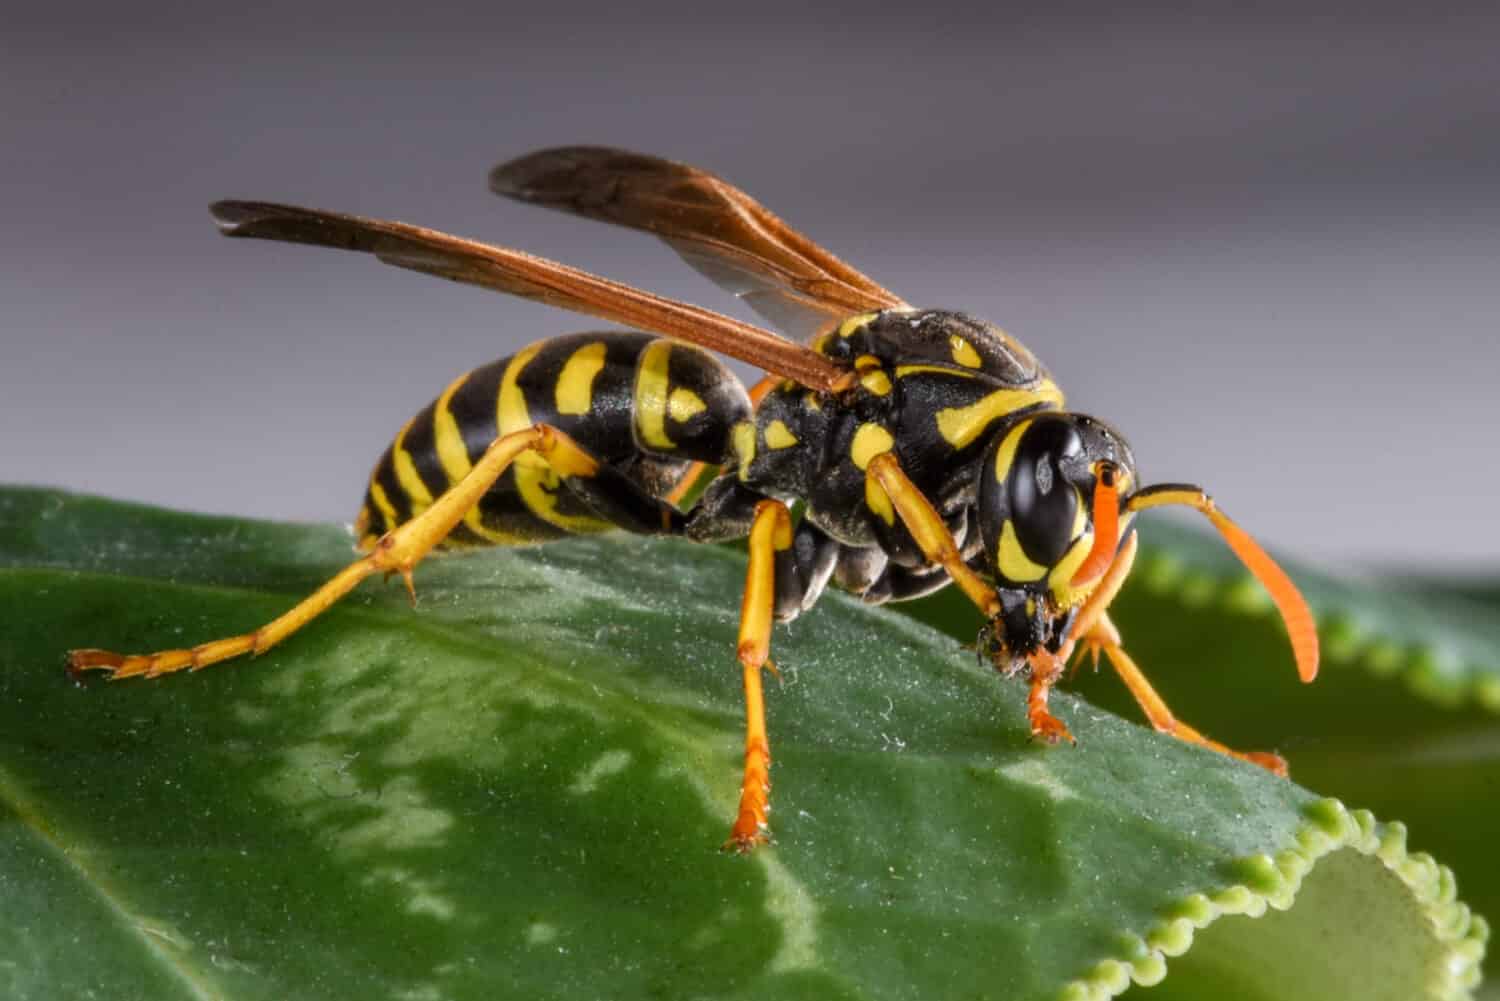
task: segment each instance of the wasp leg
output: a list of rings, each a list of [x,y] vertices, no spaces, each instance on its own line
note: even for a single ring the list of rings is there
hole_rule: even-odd
[[[776,587],[774,617],[777,622],[790,622],[814,605],[823,592],[833,573],[840,548],[838,542],[804,518],[795,528],[791,549],[777,552],[775,569]]]
[[[1066,662],[1077,646],[1097,664],[1100,653],[1104,654],[1143,710],[1152,726],[1157,730],[1256,764],[1284,777],[1288,773],[1285,760],[1272,752],[1238,752],[1203,735],[1198,731],[1177,719],[1122,647],[1120,634],[1106,613],[1131,570],[1137,549],[1137,539],[1133,531],[1122,543],[1112,563],[1076,617],[1068,639],[1058,652],[1059,662]]]
[[[1065,662],[1056,655],[1044,650],[1039,651],[1028,658],[1030,669],[1030,681],[1027,699],[1027,713],[1032,738],[1048,744],[1055,744],[1065,740],[1072,744],[1078,743],[1065,724],[1048,710],[1048,699],[1052,688],[1062,676]]]
[[[1079,640],[1092,632],[1116,597],[1132,569],[1137,550],[1137,536],[1132,531],[1124,538],[1112,562],[1078,612],[1074,619],[1067,638],[1058,651],[1058,660],[1065,664],[1070,658]],[[1098,656],[1102,648],[1086,644],[1085,649],[1097,668]]]
[[[242,655],[263,653],[317,617],[371,574],[400,573],[411,591],[413,570],[421,559],[446,537],[517,457],[528,450],[540,454],[563,476],[589,477],[599,470],[599,464],[562,431],[540,424],[496,439],[467,475],[421,514],[382,536],[366,556],[352,563],[287,612],[251,633],[208,642],[192,648],[128,655],[94,649],[73,650],[68,656],[71,671],[106,670],[114,680],[137,676],[154,677],[184,669],[197,670],[217,662]]]
[[[930,563],[940,565],[989,620],[1001,612],[1000,600],[994,589],[967,565],[960,550],[944,520],[916,485],[907,477],[893,453],[885,452],[870,459],[866,472],[867,484],[885,495]]]
[[[1156,730],[1178,738],[1260,766],[1282,777],[1288,774],[1286,760],[1273,752],[1240,752],[1205,736],[1194,728],[1177,719],[1134,662],[1122,649],[1119,633],[1105,614],[1082,641],[1086,649],[1096,648],[1102,651]]]
[[[965,561],[960,548],[942,517],[901,468],[894,454],[887,451],[870,459],[867,468],[867,485],[886,496],[928,561],[941,566],[990,621],[1002,613],[1000,596]],[[1063,661],[1055,654],[1043,651],[1031,658],[1032,678],[1027,704],[1029,725],[1033,736],[1050,743],[1072,738],[1065,725],[1047,710],[1047,695],[1060,675]]]
[[[767,841],[771,758],[766,728],[761,667],[772,666],[767,658],[776,600],[776,564],[778,555],[791,550],[793,535],[789,511],[782,502],[768,499],[758,503],[748,542],[749,558],[736,653],[743,669],[746,710],[746,736],[743,780],[737,816],[725,848],[746,852]]]

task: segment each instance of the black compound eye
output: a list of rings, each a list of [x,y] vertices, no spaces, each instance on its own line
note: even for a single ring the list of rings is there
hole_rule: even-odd
[[[1072,426],[1063,421],[1039,421],[1027,430],[1019,444],[1008,479],[1010,512],[1018,540],[1027,557],[1042,566],[1051,567],[1061,560],[1072,540],[1079,502],[1077,492],[1064,475],[1061,466],[1063,459],[1077,456],[1083,449],[1082,440]]]

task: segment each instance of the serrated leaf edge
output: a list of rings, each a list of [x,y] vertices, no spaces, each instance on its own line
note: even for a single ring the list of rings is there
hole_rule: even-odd
[[[1234,860],[1227,868],[1241,881],[1211,893],[1192,893],[1165,908],[1161,920],[1140,935],[1127,934],[1118,953],[1095,962],[1084,975],[1064,986],[1056,1001],[1103,1001],[1118,996],[1133,984],[1149,987],[1162,981],[1168,973],[1168,960],[1190,950],[1197,932],[1225,915],[1263,916],[1267,907],[1285,911],[1293,906],[1303,880],[1324,856],[1346,848],[1377,859],[1407,887],[1430,921],[1435,938],[1447,948],[1448,958],[1438,981],[1429,986],[1430,1001],[1470,1001],[1481,977],[1481,967],[1489,936],[1489,923],[1456,898],[1456,883],[1451,871],[1423,852],[1408,853],[1404,824],[1379,822],[1368,810],[1349,810],[1338,799],[1326,798],[1309,803],[1291,846],[1273,856],[1262,853]]]

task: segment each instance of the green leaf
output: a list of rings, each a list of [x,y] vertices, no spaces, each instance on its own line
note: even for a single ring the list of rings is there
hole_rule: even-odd
[[[1407,822],[1413,839],[1439,856],[1457,875],[1467,901],[1481,914],[1500,915],[1500,867],[1494,863],[1500,832],[1500,623],[1493,608],[1497,592],[1480,581],[1438,582],[1427,578],[1345,581],[1292,564],[1288,566],[1318,616],[1324,651],[1323,670],[1313,686],[1298,684],[1283,629],[1269,600],[1215,536],[1153,521],[1142,528],[1142,552],[1134,575],[1111,612],[1135,658],[1181,718],[1236,747],[1277,747],[1289,760],[1293,778],[1308,787]],[[894,606],[957,637],[973,636],[974,614],[960,596],[946,593],[922,603]],[[1081,670],[1072,688],[1096,704],[1139,719],[1139,711],[1106,668],[1097,675]]]
[[[1461,998],[1474,986],[1488,928],[1456,899],[1451,873],[1405,845],[1404,831],[1243,764],[1160,737],[1064,695],[1054,703],[1081,743],[1044,750],[1026,739],[1023,686],[979,667],[958,644],[912,621],[832,594],[773,641],[783,683],[769,685],[776,845],[746,858],[720,853],[737,792],[743,716],[733,650],[743,559],[724,549],[619,536],[431,561],[419,570],[420,609],[408,609],[402,589],[370,584],[266,657],[150,682],[68,684],[61,653],[74,645],[149,651],[249,630],[281,611],[350,558],[339,530],[191,516],[36,490],[0,491],[0,874],[0,995],[9,998],[651,998],[1100,998],[1160,980],[1146,997],[1242,999]]]

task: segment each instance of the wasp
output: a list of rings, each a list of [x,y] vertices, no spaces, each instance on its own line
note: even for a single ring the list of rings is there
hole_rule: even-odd
[[[773,623],[793,621],[833,583],[872,604],[912,599],[955,583],[982,613],[978,651],[1002,674],[1026,676],[1029,731],[1041,742],[1073,741],[1067,726],[1047,709],[1049,693],[1073,655],[1107,658],[1157,730],[1285,774],[1285,762],[1273,752],[1236,752],[1177,720],[1127,653],[1108,612],[1136,557],[1135,514],[1161,505],[1185,505],[1204,513],[1277,604],[1303,681],[1317,675],[1318,647],[1313,616],[1288,576],[1196,485],[1142,485],[1126,438],[1102,420],[1065,409],[1063,393],[1031,352],[999,327],[956,311],[913,307],[804,236],[736,187],[703,170],[660,158],[607,148],[565,147],[535,152],[495,167],[488,180],[495,194],[654,234],[787,336],[528,254],[405,224],[266,202],[220,201],[210,208],[223,234],[359,251],[395,266],[537,300],[632,328],[551,338],[458,377],[401,429],[374,467],[355,525],[361,556],[288,611],[251,633],[144,655],[79,648],[68,655],[73,671],[101,669],[114,678],[153,677],[266,651],[304,627],[371,574],[401,574],[415,601],[413,569],[437,548],[528,544],[614,529],[708,543],[749,538],[737,647],[747,709],[743,783],[727,846],[745,851],[767,841],[771,761],[763,694]],[[768,375],[749,391],[713,352],[746,362]],[[685,502],[710,469],[716,472],[694,504]]]

